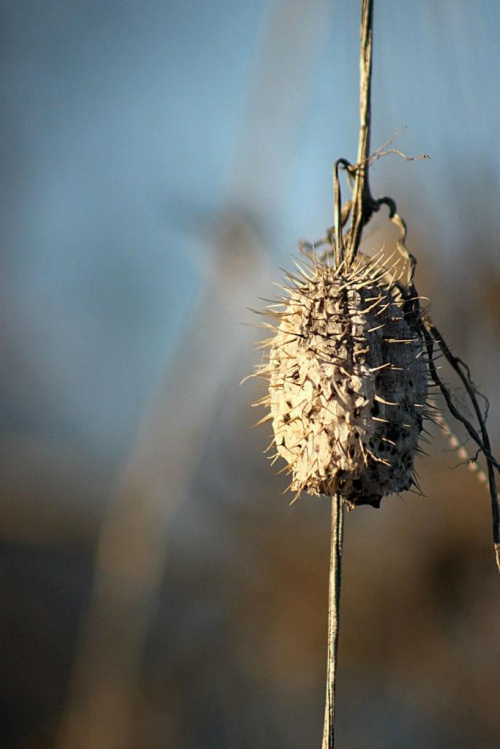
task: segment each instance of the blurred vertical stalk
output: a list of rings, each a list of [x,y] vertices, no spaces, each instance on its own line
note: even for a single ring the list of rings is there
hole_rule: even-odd
[[[322,749],[333,749],[335,739],[335,713],[339,626],[343,542],[345,506],[340,495],[334,495],[332,499],[331,524],[331,538],[329,590],[327,676],[325,713]]]
[[[275,0],[270,6],[248,104],[248,117],[236,151],[234,167],[227,185],[227,205],[222,207],[219,219],[219,237],[204,277],[205,290],[191,323],[183,332],[183,342],[173,373],[166,377],[153,398],[129,460],[118,477],[113,498],[101,530],[96,556],[93,590],[87,618],[83,621],[71,688],[56,743],[57,749],[136,749],[145,745],[138,722],[144,650],[167,556],[168,529],[196,471],[217,405],[221,386],[239,354],[240,336],[235,334],[234,309],[243,310],[245,294],[254,299],[263,283],[264,254],[257,238],[256,226],[240,216],[248,211],[260,217],[265,205],[273,206],[280,202],[286,180],[285,169],[292,155],[289,147],[304,113],[303,98],[308,91],[307,80],[319,50],[317,38],[326,27],[329,0]],[[279,151],[270,180],[269,164],[264,154]]]
[[[174,371],[169,373],[153,396],[134,448],[116,481],[112,498],[101,529],[96,552],[93,587],[89,610],[81,625],[81,633],[68,702],[59,730],[57,749],[136,749],[145,745],[138,719],[141,702],[141,688],[144,653],[152,619],[157,607],[168,549],[168,531],[187,492],[203,451],[209,425],[215,414],[224,378],[234,365],[235,350],[234,327],[226,305],[237,289],[212,282],[207,285],[191,323],[182,333],[187,341],[176,358]],[[240,251],[251,252],[240,243]]]

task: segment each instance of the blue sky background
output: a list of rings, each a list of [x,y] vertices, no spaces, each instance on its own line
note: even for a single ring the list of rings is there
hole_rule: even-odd
[[[268,111],[253,187],[237,189],[242,139],[247,143],[258,57],[270,4],[260,1],[76,2],[18,0],[2,4],[2,84],[4,113],[2,157],[2,279],[5,333],[13,349],[6,423],[62,433],[112,457],[122,453],[135,430],[145,401],[179,335],[203,281],[193,255],[204,251],[200,232],[226,202],[242,202],[266,224],[269,253],[283,265],[300,237],[317,238],[331,222],[331,168],[338,155],[354,159],[357,139],[358,55],[358,10],[356,2],[311,2],[307,13],[315,32],[298,54],[306,72],[282,83],[275,111]],[[395,144],[409,154],[429,152],[433,161],[407,165],[393,157],[378,163],[373,171],[373,189],[398,197],[402,210],[436,242],[428,251],[436,265],[470,264],[461,220],[470,190],[480,191],[483,215],[497,228],[498,179],[499,153],[499,56],[500,6],[495,0],[423,2],[377,2],[375,21],[373,147],[378,146],[403,126],[408,127]],[[296,54],[277,38],[276,59]],[[295,2],[280,4],[279,13],[298,13]]]

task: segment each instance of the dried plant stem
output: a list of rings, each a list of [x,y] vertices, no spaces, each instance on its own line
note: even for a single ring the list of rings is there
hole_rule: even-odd
[[[325,715],[322,749],[333,749],[335,738],[334,732],[336,688],[339,622],[343,543],[345,506],[340,495],[334,495],[332,499],[330,570],[329,579],[328,635],[327,677]]]
[[[354,185],[352,207],[351,238],[350,236],[348,263],[353,260],[358,250],[361,239],[363,228],[370,219],[372,212],[372,200],[369,186],[368,175],[370,156],[371,124],[371,87],[372,63],[373,11],[373,0],[362,0],[362,8],[360,45],[360,125],[357,160]]]
[[[371,111],[372,39],[373,13],[373,0],[362,0],[360,47],[360,124],[357,163],[353,193],[351,228],[345,255],[342,236],[342,226],[347,218],[342,216],[338,174],[339,162],[336,166],[335,183],[335,226],[337,238],[337,261],[346,259],[348,265],[352,262],[358,250],[363,229],[373,212],[368,176],[370,149]],[[332,499],[331,547],[329,583],[328,634],[327,677],[324,725],[322,749],[333,749],[335,742],[335,712],[338,644],[344,522],[345,507],[341,497],[338,493]]]
[[[438,385],[452,415],[464,425],[469,435],[485,456],[487,464],[487,474],[490,492],[493,527],[493,538],[495,559],[498,570],[500,573],[500,496],[497,490],[495,472],[500,470],[500,465],[492,454],[489,436],[486,424],[486,416],[483,415],[479,405],[475,387],[471,380],[469,369],[462,360],[451,352],[443,337],[427,316],[423,321],[425,339],[430,356],[430,371],[433,381]],[[437,343],[442,353],[450,365],[459,376],[465,388],[471,402],[479,424],[480,432],[478,432],[467,418],[462,415],[455,405],[450,391],[439,376],[432,357],[433,343]]]

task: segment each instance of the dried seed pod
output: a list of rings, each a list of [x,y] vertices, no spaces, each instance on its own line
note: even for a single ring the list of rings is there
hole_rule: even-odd
[[[289,298],[279,311],[270,311],[279,321],[275,334],[268,342],[270,359],[259,371],[269,378],[269,404],[278,456],[285,459],[293,477],[290,488],[297,492],[304,490],[312,494],[340,494],[349,505],[369,504],[378,507],[383,496],[409,489],[414,482],[413,465],[423,420],[427,391],[427,361],[419,332],[406,320],[398,287],[387,281],[387,269],[360,255],[346,273],[316,261],[309,272],[290,278]]]

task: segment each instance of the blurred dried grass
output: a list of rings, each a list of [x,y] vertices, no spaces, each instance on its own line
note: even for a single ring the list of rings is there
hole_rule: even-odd
[[[251,366],[252,352],[240,350],[213,380],[221,383],[208,399],[210,410],[199,413],[200,398],[184,401],[181,416],[164,422],[146,436],[154,442],[154,466],[132,461],[129,487],[156,482],[158,543],[165,544],[168,562],[138,584],[142,597],[125,599],[126,618],[116,618],[98,630],[99,680],[87,685],[88,693],[107,707],[101,719],[120,719],[101,694],[110,664],[119,664],[123,645],[139,626],[145,641],[132,673],[132,747],[302,746],[319,741],[322,711],[328,551],[329,502],[305,497],[289,509],[281,478],[270,473],[261,452],[268,435],[247,429],[253,415],[248,407],[254,385],[238,388],[237,381]],[[452,470],[457,460],[437,433],[431,459],[422,459],[419,469],[426,498],[409,495],[384,501],[381,511],[361,507],[347,518],[340,655],[339,742],[348,747],[374,746],[497,747],[500,726],[496,693],[500,663],[498,636],[500,604],[490,546],[490,521],[487,495],[463,466]],[[100,516],[95,512],[96,468],[56,446],[36,447],[18,438],[2,441],[3,470],[10,503],[3,503],[2,576],[2,690],[12,721],[17,703],[19,726],[11,725],[12,746],[52,747],[59,714],[65,700],[81,608],[88,600],[92,551]],[[187,413],[205,420],[207,437],[199,460],[177,466],[184,479],[190,474],[190,493],[179,506],[172,491],[172,470],[181,420],[186,428]],[[128,583],[145,564],[129,546],[139,531],[141,504],[133,495],[136,530],[111,543],[119,552],[117,571]],[[195,353],[209,357],[228,330],[217,326],[208,343],[204,335]],[[164,415],[173,395],[167,385],[152,403],[155,415]],[[75,510],[55,508],[52,521],[48,509],[57,497],[75,493]],[[482,329],[473,312],[483,310],[478,298],[465,322],[474,330]],[[120,602],[116,587],[106,589],[108,610]],[[238,314],[240,295],[235,295],[226,319]],[[203,331],[204,305],[192,323]],[[176,509],[163,531],[164,512]],[[496,351],[482,365],[494,367]],[[119,670],[111,673],[122,691]],[[481,369],[476,362],[475,377],[481,382]],[[135,601],[137,620],[129,618]],[[453,336],[454,322],[444,321]]]

